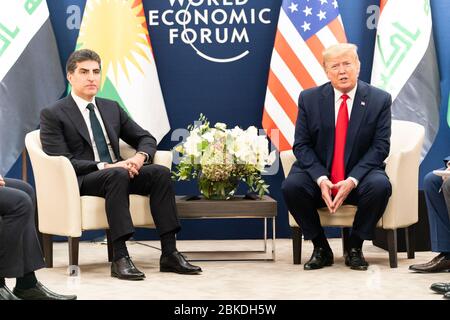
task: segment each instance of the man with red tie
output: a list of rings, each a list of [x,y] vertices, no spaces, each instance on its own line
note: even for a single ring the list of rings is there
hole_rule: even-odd
[[[384,160],[389,155],[391,127],[391,106],[392,100],[390,94],[359,80],[360,63],[355,45],[343,43],[328,47],[323,53],[323,67],[330,82],[301,92],[298,103],[299,108],[295,132],[293,151],[297,159],[282,186],[283,195],[288,208],[301,228],[306,240],[312,240],[314,248],[311,258],[304,266],[305,270],[319,269],[334,264],[333,254],[319,220],[317,208],[327,207],[332,215],[344,203],[358,206],[352,227],[345,264],[355,270],[367,270],[368,266],[362,252],[363,241],[372,239],[376,224],[384,212],[391,193],[391,185],[384,169]]]

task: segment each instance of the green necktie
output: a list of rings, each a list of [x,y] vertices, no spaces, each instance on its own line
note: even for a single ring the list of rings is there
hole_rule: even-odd
[[[90,112],[89,116],[94,139],[101,162],[113,163],[112,161],[103,131],[94,110],[94,106],[91,102],[87,106],[87,108]]]

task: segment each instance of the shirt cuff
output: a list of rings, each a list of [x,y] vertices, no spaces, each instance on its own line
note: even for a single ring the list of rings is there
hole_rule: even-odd
[[[321,182],[324,180],[328,180],[330,179],[326,176],[321,176],[316,180],[318,181],[316,181],[319,187],[320,187]],[[347,177],[350,179],[354,182],[355,186],[356,188],[359,182],[356,178],[351,177]]]
[[[354,182],[355,186],[355,188],[356,188],[359,182],[356,178],[352,177],[347,177],[350,179]]]
[[[319,187],[320,187],[321,182],[325,180],[329,180],[330,179],[326,176],[321,176],[316,180],[318,181],[316,181]]]
[[[103,170],[106,164],[106,162],[101,162],[97,164],[98,170]]]
[[[145,156],[145,159],[144,163],[148,163],[149,159],[149,155],[146,153],[142,151],[139,151],[135,153],[137,154],[141,154]]]

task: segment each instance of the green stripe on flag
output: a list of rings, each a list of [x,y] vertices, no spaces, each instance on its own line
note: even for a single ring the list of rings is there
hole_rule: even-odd
[[[122,108],[126,111],[128,115],[132,118],[132,117],[130,113],[127,109],[120,96],[112,83],[109,79],[107,76],[104,84],[101,90],[98,92],[97,96],[100,97],[110,99],[115,101],[119,103]]]

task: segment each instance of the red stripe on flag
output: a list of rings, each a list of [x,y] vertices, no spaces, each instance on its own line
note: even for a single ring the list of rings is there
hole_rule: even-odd
[[[271,140],[272,143],[276,146],[279,151],[291,150],[293,148],[292,147],[286,139],[282,133],[272,119],[265,110],[264,110],[262,122],[263,128],[265,129],[266,133]],[[271,131],[273,130],[278,130],[276,131]]]
[[[380,14],[381,14],[384,8],[388,1],[389,0],[380,0]]]
[[[143,0],[135,0],[133,4],[132,3],[132,8],[134,8],[143,2],[141,1]]]
[[[318,62],[319,62],[321,66],[323,62],[322,54],[325,49],[325,48],[319,38],[315,35],[314,35],[309,38],[309,39],[305,41],[308,46],[313,54],[316,58]]]
[[[268,85],[269,89],[281,107],[286,113],[292,122],[295,123],[297,115],[298,110],[297,105],[295,101],[293,101],[291,97],[282,84],[277,76],[270,69],[269,74]]]
[[[347,42],[345,31],[340,21],[339,22],[339,18],[337,18],[328,24],[328,26],[330,30],[333,34],[336,39],[337,39],[339,43],[343,43]]]
[[[275,49],[279,54],[292,73],[303,88],[310,88],[316,85],[315,81],[313,79],[305,67],[302,63],[297,57],[292,49],[282,34],[278,31],[277,31],[275,43]]]

